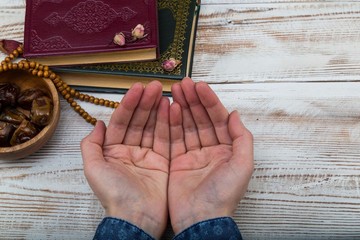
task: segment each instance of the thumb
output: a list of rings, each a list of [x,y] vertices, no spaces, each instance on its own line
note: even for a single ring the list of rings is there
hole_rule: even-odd
[[[84,165],[89,164],[93,162],[101,161],[105,158],[103,156],[103,152],[102,148],[104,143],[106,128],[105,124],[101,121],[97,121],[97,122],[92,132],[81,141],[81,149],[82,157],[84,164]]]
[[[238,111],[233,111],[230,115],[228,125],[230,135],[233,141],[233,154],[234,152],[233,158],[234,162],[241,170],[245,170],[251,176],[254,167],[253,144],[253,136],[249,130],[245,127],[241,120]]]

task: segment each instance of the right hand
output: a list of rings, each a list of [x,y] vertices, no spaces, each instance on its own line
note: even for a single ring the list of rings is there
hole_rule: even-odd
[[[189,78],[185,78],[181,83],[173,85],[172,90],[174,102],[170,108],[171,157],[168,195],[170,219],[175,234],[179,233],[197,222],[218,217],[232,216],[239,202],[246,192],[249,181],[253,171],[253,136],[245,127],[236,111],[229,114],[216,95],[207,84],[202,82],[196,84]]]

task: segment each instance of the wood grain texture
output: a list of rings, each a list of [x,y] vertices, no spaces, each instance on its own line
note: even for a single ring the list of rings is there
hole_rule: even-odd
[[[208,81],[229,110],[239,110],[245,125],[254,133],[255,145],[255,171],[245,198],[241,203],[235,215],[235,219],[245,239],[360,239],[360,94],[359,75],[360,49],[358,45],[360,38],[360,3],[356,1],[301,1],[289,0],[228,1],[209,0],[203,2],[199,24],[193,74],[195,81]],[[54,136],[41,150],[25,159],[17,161],[0,161],[0,239],[91,239],[98,224],[103,216],[103,209],[89,187],[84,176],[79,142],[93,129],[67,105],[66,101],[62,101],[60,122]],[[0,38],[23,39],[24,0],[0,0]],[[111,109],[84,103],[83,107],[91,114],[107,123],[112,113]],[[115,100],[121,99],[123,95],[105,94],[96,94],[100,97]],[[171,239],[171,230],[167,229],[164,239]]]
[[[278,82],[327,81],[358,81],[360,72],[360,49],[358,45],[360,38],[360,2],[342,3],[336,3],[308,3],[286,4],[240,4],[206,5],[202,7],[196,48],[194,73],[196,77],[203,78],[211,82]]]

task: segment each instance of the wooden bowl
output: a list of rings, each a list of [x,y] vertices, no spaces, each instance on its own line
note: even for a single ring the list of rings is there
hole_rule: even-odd
[[[13,160],[23,158],[35,152],[41,148],[52,136],[56,129],[60,116],[60,105],[59,96],[56,89],[54,85],[50,79],[42,78],[34,76],[26,71],[22,70],[9,70],[9,71],[0,73],[0,82],[9,82],[17,84],[20,88],[21,92],[22,91],[29,88],[38,88],[48,93],[52,99],[53,103],[53,109],[52,118],[47,126],[46,126],[33,138],[28,141],[21,144],[9,147],[0,147],[0,160]]]

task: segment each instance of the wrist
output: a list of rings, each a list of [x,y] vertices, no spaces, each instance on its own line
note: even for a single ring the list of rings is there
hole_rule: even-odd
[[[171,218],[171,223],[173,230],[176,235],[195,224],[211,219],[214,219],[224,217],[232,217],[232,213],[229,213],[225,211],[203,212],[200,211],[196,212],[194,211],[187,215],[183,215],[175,218]]]
[[[160,219],[158,219],[143,212],[137,212],[135,211],[129,212],[125,210],[113,209],[106,209],[106,216],[109,217],[121,219],[126,221],[136,226],[156,239],[158,239],[161,237],[166,226],[166,221],[166,217],[164,221],[160,221]]]

